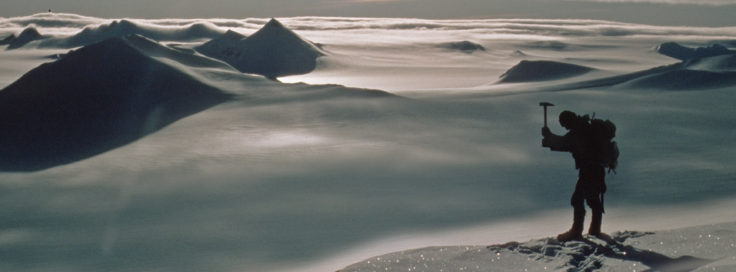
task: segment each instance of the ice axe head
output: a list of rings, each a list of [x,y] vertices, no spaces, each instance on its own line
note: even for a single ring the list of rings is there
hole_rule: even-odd
[[[544,127],[547,127],[547,107],[550,106],[554,106],[554,104],[547,102],[541,102],[538,104],[544,108]]]

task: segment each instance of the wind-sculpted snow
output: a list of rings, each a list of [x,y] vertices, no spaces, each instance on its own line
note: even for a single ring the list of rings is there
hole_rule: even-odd
[[[46,63],[31,71],[0,92],[0,170],[20,171],[37,170],[82,159],[128,143],[157,130],[179,119],[229,99],[227,95],[154,58],[161,57],[176,61],[171,55],[184,55],[178,60],[192,66],[192,58],[140,36],[126,36],[121,38],[112,38],[71,52],[56,62]],[[202,58],[198,65],[205,65],[209,60]]]
[[[244,73],[260,74],[272,79],[283,76],[307,73],[315,69],[317,58],[324,55],[323,51],[310,42],[303,39],[273,18],[260,30],[248,37],[243,37],[234,32],[229,32],[220,37],[197,48],[202,54],[225,61]]]
[[[501,76],[500,83],[506,83],[527,82],[553,80],[576,76],[587,73],[596,69],[588,67],[572,64],[549,61],[532,61],[524,60],[511,68]]]

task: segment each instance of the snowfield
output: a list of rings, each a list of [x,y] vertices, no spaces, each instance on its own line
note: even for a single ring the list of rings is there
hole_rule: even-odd
[[[736,235],[734,222],[655,232],[626,231],[613,233],[611,241],[588,236],[585,241],[573,241],[561,243],[552,238],[539,239],[521,243],[513,242],[498,245],[482,246],[433,247],[403,251],[375,257],[338,271],[731,271],[736,268]]]
[[[736,190],[736,95],[736,27],[655,26],[593,20],[488,19],[484,20],[443,20],[316,17],[225,19],[104,19],[71,14],[47,13],[0,19],[0,121],[0,271],[624,271],[736,271],[736,202],[732,201]],[[573,215],[569,201],[577,176],[571,156],[541,148],[542,100],[556,104],[549,109],[551,131],[563,133],[555,118],[564,109],[615,121],[621,155],[616,175],[608,175],[603,231],[612,235],[609,242],[597,238],[561,244],[550,238],[568,229]]]

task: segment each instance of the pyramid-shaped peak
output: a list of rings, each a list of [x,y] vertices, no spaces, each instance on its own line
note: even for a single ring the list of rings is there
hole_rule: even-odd
[[[229,32],[196,48],[202,54],[225,61],[240,71],[246,73],[260,74],[272,79],[283,76],[308,73],[316,68],[316,59],[325,55],[322,50],[309,41],[302,38],[297,34],[284,26],[276,19],[272,19],[262,27],[262,28],[246,38],[238,38],[243,36],[234,32]]]
[[[260,29],[247,38],[251,41],[249,42],[260,43],[288,43],[292,44],[299,43],[309,44],[309,46],[314,46],[309,42],[307,41],[290,29],[286,27],[280,22],[277,20],[272,18],[271,20]]]
[[[272,27],[285,28],[283,24],[279,21],[274,18],[270,18],[272,19],[263,27]]]

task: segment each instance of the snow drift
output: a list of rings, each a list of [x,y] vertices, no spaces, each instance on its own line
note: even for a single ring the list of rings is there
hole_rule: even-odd
[[[579,65],[552,61],[533,61],[523,60],[511,68],[501,75],[499,83],[512,83],[523,82],[544,81],[553,80],[576,76],[584,74],[594,70],[593,68]]]
[[[227,100],[228,95],[193,78],[189,75],[155,58],[160,57],[193,65],[194,56],[179,52],[138,35],[113,38],[71,52],[58,61],[44,64],[32,70],[0,92],[0,170],[11,171],[37,170],[82,159],[128,143],[186,116]],[[209,60],[201,57],[198,65],[206,65]]]
[[[242,72],[260,74],[272,79],[283,76],[309,73],[316,68],[317,58],[325,55],[323,51],[312,43],[302,38],[275,19],[271,19],[268,23],[255,33],[248,37],[242,37],[231,31],[214,40],[195,49],[205,55],[225,61]]]

